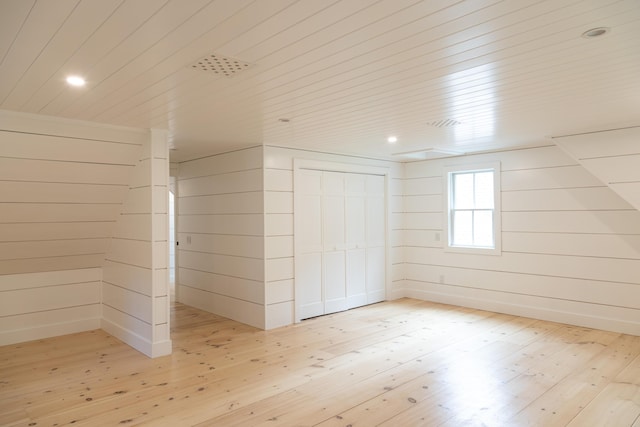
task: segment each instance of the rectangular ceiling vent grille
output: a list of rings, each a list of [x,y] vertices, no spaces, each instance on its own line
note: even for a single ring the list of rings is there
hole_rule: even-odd
[[[443,120],[439,120],[428,122],[427,124],[434,127],[441,128],[451,127],[456,126],[461,124],[462,123],[458,121],[453,119],[441,119]]]
[[[227,57],[217,54],[208,54],[208,55],[196,61],[188,66],[190,68],[194,70],[201,71],[214,75],[229,77],[232,77],[249,68],[251,64],[233,58]]]

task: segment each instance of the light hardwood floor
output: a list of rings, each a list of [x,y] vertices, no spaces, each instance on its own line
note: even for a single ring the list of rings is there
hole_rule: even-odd
[[[640,337],[407,299],[402,299],[309,320],[296,325],[265,332],[177,303],[172,320],[173,355],[151,360],[99,330],[0,348],[0,426],[134,426],[376,426],[640,426]]]

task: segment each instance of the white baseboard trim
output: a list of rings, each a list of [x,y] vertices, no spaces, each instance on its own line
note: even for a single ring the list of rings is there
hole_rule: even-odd
[[[404,296],[421,300],[472,308],[507,314],[585,327],[640,336],[640,322],[631,322],[624,320],[551,309],[546,308],[471,297],[446,294],[430,291],[411,289],[404,289]]]
[[[5,331],[0,332],[0,346],[8,345],[47,338],[99,329],[101,323],[99,318],[77,319],[76,320],[32,327],[21,329]]]
[[[135,333],[115,323],[103,318],[101,321],[101,329],[119,339],[136,350],[151,358],[161,357],[172,353],[172,340],[166,340],[154,343]]]

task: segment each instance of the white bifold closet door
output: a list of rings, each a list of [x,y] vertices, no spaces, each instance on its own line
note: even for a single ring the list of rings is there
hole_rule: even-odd
[[[296,266],[297,296],[300,319],[336,312],[384,300],[385,294],[385,215],[384,176],[312,170],[302,170],[296,188],[300,202],[296,212],[299,223],[296,253]]]

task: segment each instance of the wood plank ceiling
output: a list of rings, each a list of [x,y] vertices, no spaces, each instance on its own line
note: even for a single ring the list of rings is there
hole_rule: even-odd
[[[0,109],[20,111],[135,127],[168,129],[174,150],[172,159],[178,161],[257,144],[277,145],[386,158],[396,153],[435,148],[469,152],[542,143],[550,136],[640,124],[640,3],[636,0],[459,1],[445,0],[59,0],[1,0],[0,5]],[[189,65],[211,53],[250,64],[232,77],[193,69]],[[64,82],[68,74],[79,74],[88,80],[84,88],[70,88]],[[589,40],[580,35],[593,27],[610,27],[610,34]],[[392,134],[399,139],[393,146],[385,141]]]

